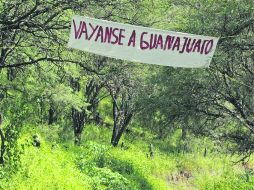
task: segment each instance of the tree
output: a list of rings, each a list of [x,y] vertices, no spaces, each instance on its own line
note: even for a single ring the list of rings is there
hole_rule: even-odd
[[[175,116],[175,113],[182,118],[187,114],[191,122],[191,128],[200,134],[203,134],[231,141],[231,150],[248,155],[252,153],[254,149],[252,145],[254,128],[253,95],[253,57],[253,5],[246,1],[216,2],[218,1],[186,1],[173,1],[174,4],[179,7],[178,17],[172,18],[172,21],[178,23],[174,20],[181,18],[180,23],[186,23],[185,25],[181,24],[175,25],[176,29],[187,32],[205,35],[217,36],[221,36],[216,53],[209,69],[199,71],[189,70],[189,73],[193,72],[194,75],[187,75],[192,77],[181,84],[181,78],[186,78],[186,72],[178,71],[180,73],[168,73],[170,81],[158,77],[161,81],[160,88],[155,95],[155,103],[160,109],[160,115],[167,113],[165,117],[161,117],[166,121],[171,121],[170,116]],[[162,100],[161,104],[157,104],[158,97],[169,97]],[[157,74],[163,76],[163,71]],[[173,110],[176,104],[176,112]],[[197,121],[201,122],[197,127]]]
[[[132,118],[133,114],[132,95],[130,91],[130,89],[123,89],[118,85],[120,84],[114,84],[114,86],[111,86],[109,89],[112,100],[113,112],[113,123],[114,121],[111,143],[113,146],[117,146],[122,135],[128,126]]]
[[[254,90],[252,86],[254,81],[253,75],[254,71],[253,62],[253,17],[253,5],[246,1],[240,1],[210,3],[207,7],[207,2],[201,1],[198,7],[194,8],[200,11],[190,15],[190,19],[194,26],[199,24],[204,27],[189,28],[194,32],[203,33],[208,31],[213,35],[220,35],[221,37],[217,52],[209,70],[207,70],[207,79],[201,85],[200,91],[196,95],[197,105],[197,111],[204,114],[215,121],[217,120],[224,121],[224,125],[218,126],[217,130],[221,133],[220,138],[231,141],[232,150],[248,155],[252,153],[254,149],[252,145],[254,128],[254,115],[253,108],[254,104],[253,97]],[[212,16],[213,20],[208,21]],[[193,20],[199,18],[195,21]]]
[[[139,107],[142,108],[138,115],[142,124],[158,134],[158,138],[162,139],[166,137],[177,129],[182,128],[182,139],[185,139],[188,131],[192,121],[196,126],[199,121],[199,114],[195,110],[196,102],[194,101],[196,98],[196,92],[199,87],[199,81],[202,76],[202,72],[195,70],[176,68],[167,68],[163,67],[155,70],[152,75],[149,75],[146,80],[146,85],[145,92],[139,98]]]
[[[167,13],[172,16],[172,29],[192,33],[204,35],[219,36],[221,37],[213,60],[209,69],[198,70],[192,69],[163,69],[155,71],[153,76],[147,81],[152,84],[147,87],[148,95],[143,99],[144,105],[141,117],[144,121],[150,122],[152,130],[156,130],[161,138],[169,129],[175,129],[174,124],[176,121],[177,126],[182,126],[184,138],[186,132],[185,125],[196,134],[206,135],[230,141],[232,151],[250,155],[253,151],[253,131],[254,127],[253,96],[253,54],[253,5],[246,1],[216,2],[218,1],[183,1],[172,1],[173,4],[178,7],[178,12],[175,16],[171,12]]]
[[[3,118],[2,119],[2,114],[0,114],[0,136],[1,140],[0,155],[0,164],[4,165],[4,160],[5,146],[5,138],[4,133],[1,127]]]
[[[74,133],[75,140],[74,141],[76,145],[80,145],[81,139],[81,135],[84,127],[85,119],[85,110],[81,108],[81,110],[75,109],[77,108],[72,108],[72,117]],[[80,86],[79,79],[77,78],[71,78],[71,80],[70,82],[72,87],[75,93],[76,92],[80,92]]]
[[[114,147],[118,145],[120,139],[130,123],[133,116],[136,111],[136,107],[135,100],[139,90],[142,86],[142,77],[138,76],[138,72],[141,70],[136,69],[134,65],[128,64],[119,61],[115,64],[111,64],[111,71],[107,77],[106,81],[106,87],[110,94],[112,101],[113,130],[112,132],[111,143]]]

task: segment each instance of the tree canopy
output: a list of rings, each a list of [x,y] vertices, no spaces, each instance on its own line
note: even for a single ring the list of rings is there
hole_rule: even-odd
[[[47,126],[58,125],[63,133],[72,134],[72,139],[76,145],[82,145],[82,136],[87,126],[93,123],[98,126],[109,128],[113,132],[108,142],[115,146],[119,144],[124,134],[130,132],[138,125],[144,130],[154,133],[157,139],[163,140],[181,128],[181,137],[183,142],[189,134],[199,137],[203,136],[223,142],[230,152],[237,153],[246,157],[250,156],[254,151],[254,63],[254,3],[249,0],[220,1],[216,0],[172,0],[168,1],[152,0],[137,1],[129,0],[107,1],[93,0],[86,1],[52,0],[1,0],[0,5],[0,143],[0,164],[9,166],[18,165],[20,151],[18,147],[19,136],[24,126],[46,125]],[[125,23],[195,34],[220,37],[216,52],[209,68],[203,69],[188,69],[149,65],[134,63],[96,55],[67,48],[70,26],[71,15],[81,15]]]

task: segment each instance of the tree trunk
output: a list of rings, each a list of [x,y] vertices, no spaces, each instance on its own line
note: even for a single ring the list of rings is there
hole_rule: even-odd
[[[113,117],[114,123],[113,130],[112,134],[111,143],[114,147],[115,146],[118,144],[115,142],[116,134],[117,136],[117,131],[118,125],[117,127],[118,123],[118,113],[116,101],[113,99]]]
[[[119,131],[117,135],[115,137],[112,144],[115,148],[117,146],[122,135],[125,129],[125,127],[122,127]]]
[[[83,131],[85,120],[85,115],[84,111],[79,112],[79,111],[74,108],[72,110],[73,130],[74,128],[74,144],[79,146],[81,143],[81,135]]]
[[[184,124],[182,127],[182,137],[181,135],[182,140],[185,140],[186,139],[187,131],[187,126]]]
[[[83,130],[85,122],[86,116],[85,110],[82,110],[80,111],[74,108],[72,108],[72,118],[74,134],[74,144],[78,146],[81,144],[81,137]],[[71,86],[74,91],[79,92],[81,89],[79,81],[79,79],[77,79],[71,78],[71,83],[70,81]]]
[[[118,125],[114,123],[114,124],[113,133],[111,143],[115,148],[118,145],[119,141],[122,136],[124,131],[125,131],[131,120],[132,116],[132,114],[127,114],[129,115],[125,115],[124,120],[123,122],[119,122],[122,124],[118,124]],[[115,127],[117,129],[115,130],[114,129]],[[115,135],[114,133],[115,132]]]
[[[112,99],[113,109],[113,119],[114,123],[111,141],[111,143],[114,147],[118,145],[120,139],[123,133],[128,126],[131,120],[133,114],[131,104],[131,99],[128,93],[124,92],[120,92],[120,87],[115,87],[117,88],[110,89],[110,94]]]
[[[0,164],[4,166],[4,159],[5,145],[5,139],[4,134],[1,128],[0,127],[0,132],[1,142],[0,157]]]
[[[52,125],[54,122],[54,115],[55,111],[52,105],[50,105],[50,107],[48,111],[48,125]]]
[[[91,120],[96,121],[94,122],[98,125],[102,125],[103,123],[102,118],[100,116],[99,111],[98,113],[97,108],[99,103],[98,96],[100,91],[103,86],[103,85],[97,82],[92,78],[93,79],[90,79],[86,86],[86,91],[85,91],[87,98],[88,103],[91,104],[87,107],[87,111],[88,110],[92,113],[91,116],[92,117]]]

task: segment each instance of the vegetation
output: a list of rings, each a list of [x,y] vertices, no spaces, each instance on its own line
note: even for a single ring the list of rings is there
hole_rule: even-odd
[[[214,0],[152,0],[85,1],[21,0],[1,0],[0,6],[0,189],[64,189],[118,190],[208,189],[254,189],[253,143],[254,137],[254,68],[253,39],[254,3],[249,0],[218,1]],[[70,17],[74,14],[163,29],[221,37],[215,54],[209,69],[189,69],[165,67],[135,63],[108,58],[66,48],[69,34]]]
[[[9,170],[1,170],[1,189],[106,189],[194,189],[252,189],[254,181],[249,166],[245,166],[240,163],[236,164],[232,163],[233,158],[216,150],[219,148],[207,139],[192,138],[188,145],[186,152],[182,152],[181,144],[177,142],[182,134],[179,131],[169,138],[162,141],[154,138],[154,135],[147,133],[143,135],[142,130],[138,130],[124,136],[124,145],[115,148],[109,145],[108,141],[111,135],[111,130],[106,128],[102,128],[92,125],[88,125],[82,139],[85,139],[79,147],[73,145],[72,141],[73,135],[66,134],[65,139],[59,126],[53,126],[49,128],[46,126],[28,127],[22,132],[22,136],[19,140],[20,145],[25,147],[21,155],[20,169],[10,178],[6,178],[9,174]],[[32,145],[31,134],[40,134],[41,147],[37,148]],[[149,152],[149,143],[154,144],[154,158],[146,157]],[[204,148],[209,145],[209,150],[204,158]]]

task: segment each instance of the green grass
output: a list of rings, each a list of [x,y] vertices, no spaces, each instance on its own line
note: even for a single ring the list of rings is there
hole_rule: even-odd
[[[35,128],[29,127],[23,130],[19,143],[25,146],[24,152],[21,157],[21,164],[18,171],[10,177],[7,176],[8,171],[1,169],[0,189],[7,190],[22,190],[36,189],[43,190],[59,189],[110,190],[157,190],[178,189],[182,190],[201,189],[207,190],[214,189],[232,189],[249,190],[254,189],[254,178],[251,172],[245,171],[243,167],[239,164],[233,164],[234,158],[221,153],[212,152],[213,148],[211,141],[204,139],[197,139],[193,138],[188,144],[186,153],[179,151],[178,135],[177,134],[163,141],[157,139],[152,135],[148,133],[139,137],[140,133],[135,131],[130,134],[125,136],[122,140],[125,144],[124,148],[119,147],[115,148],[111,147],[109,143],[111,131],[108,129],[90,125],[86,127],[83,137],[82,145],[78,147],[73,146],[71,135],[64,135],[59,127],[55,126],[51,127],[43,126]],[[41,147],[37,148],[31,145],[32,134],[39,133],[41,140]],[[149,143],[154,144],[154,159],[147,158],[148,148]],[[209,147],[208,153],[206,157],[202,156],[204,147]]]

